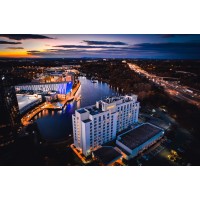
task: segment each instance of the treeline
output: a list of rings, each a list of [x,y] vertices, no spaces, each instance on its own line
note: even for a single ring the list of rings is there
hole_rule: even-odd
[[[176,101],[172,99],[166,94],[162,88],[155,86],[147,80],[145,78],[141,77],[129,68],[127,64],[125,64],[116,61],[114,62],[85,63],[81,68],[81,71],[89,77],[94,77],[98,79],[106,82],[110,84],[115,87],[118,87],[122,93],[132,93],[137,94],[142,106],[158,107],[164,105],[168,108],[167,109],[171,115],[176,115],[176,119],[182,126],[186,128],[191,132],[198,138],[200,139],[200,125],[199,121],[200,117],[200,110],[196,107],[185,102],[180,101]]]
[[[114,87],[118,87],[120,92],[123,93],[136,93],[139,97],[140,100],[144,99],[154,93],[154,88],[151,83],[149,83],[146,79],[141,77],[130,69],[127,64],[122,64],[121,62],[115,61],[116,62],[111,62],[87,63],[81,66],[81,72],[85,73],[89,77],[93,77],[99,80],[105,81]]]

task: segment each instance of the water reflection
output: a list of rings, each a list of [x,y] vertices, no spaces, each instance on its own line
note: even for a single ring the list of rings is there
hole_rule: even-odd
[[[41,133],[42,137],[48,141],[57,141],[65,139],[71,134],[72,134],[72,115],[75,111],[78,108],[83,107],[94,104],[97,100],[105,98],[109,96],[117,95],[119,93],[112,88],[107,84],[102,82],[94,83],[84,77],[80,77],[81,85],[80,89],[77,91],[76,95],[80,96],[81,94],[81,99],[78,101],[74,101],[69,103],[65,106],[63,110],[56,111],[44,110],[33,118],[37,123]]]

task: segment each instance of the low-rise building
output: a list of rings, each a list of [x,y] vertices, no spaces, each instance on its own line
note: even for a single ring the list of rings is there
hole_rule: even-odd
[[[42,102],[42,96],[40,95],[35,94],[31,95],[25,94],[17,94],[17,96],[16,94],[17,98],[20,114],[22,114],[29,110],[30,109],[34,107]]]
[[[59,94],[66,94],[70,93],[72,89],[73,84],[70,80],[70,82],[59,82],[55,83],[57,82],[49,83],[31,83],[23,84],[15,86],[15,89],[18,91],[23,90],[30,91],[34,91],[34,92],[39,90],[43,92],[55,91]]]
[[[150,146],[152,145],[157,141],[162,138],[164,134],[164,130],[152,124],[148,123],[143,123],[145,124],[140,125],[133,129],[128,131],[117,137],[116,144],[125,154],[125,159],[129,160],[130,159],[136,156],[140,153],[145,150]]]
[[[92,155],[93,159],[99,161],[100,164],[104,166],[108,165],[112,165],[114,163],[122,157],[122,154],[113,147],[111,146],[103,146],[92,152]]]

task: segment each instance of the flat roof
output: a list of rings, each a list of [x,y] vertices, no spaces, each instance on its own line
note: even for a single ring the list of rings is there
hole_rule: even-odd
[[[141,145],[162,131],[164,130],[160,128],[153,125],[149,123],[146,123],[127,132],[122,135],[118,136],[121,138],[118,140],[130,149],[132,150]]]
[[[71,82],[73,81],[61,81],[59,82],[45,82],[47,83],[33,82],[25,83],[16,85],[15,87],[21,86],[25,86],[38,85],[47,85],[56,84],[60,84],[65,83],[63,84],[67,83],[66,84]]]
[[[92,121],[89,119],[85,119],[87,120],[82,120],[82,122],[87,123]]]
[[[77,110],[75,110],[81,114],[86,113],[84,112],[89,112],[90,115],[94,115],[104,112],[104,110],[103,112],[100,108],[99,110],[94,104],[93,106],[81,108]]]
[[[79,112],[81,114],[88,112],[84,109],[79,109],[75,111]]]
[[[108,146],[104,146],[102,147],[101,147],[98,149],[94,151],[93,150],[93,155],[101,162],[105,165],[107,165],[117,160],[122,156],[121,153],[119,153],[116,149],[115,151],[114,147]]]
[[[89,112],[91,115],[95,115],[103,112],[105,111],[103,111],[100,109],[99,109],[95,106],[93,107],[86,108],[88,107],[85,108],[89,111]]]
[[[32,96],[28,95],[18,95],[17,93],[16,97],[17,95],[17,98],[19,109],[20,110],[26,106],[38,100],[39,99],[41,98],[36,96],[38,95],[30,95]]]
[[[124,95],[126,96],[113,96],[112,98],[112,96],[102,100],[101,101],[109,104],[110,103],[116,102],[122,100],[123,100],[123,104],[125,102],[131,101],[132,100],[132,96]]]

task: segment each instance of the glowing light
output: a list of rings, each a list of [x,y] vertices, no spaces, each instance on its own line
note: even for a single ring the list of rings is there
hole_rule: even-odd
[[[113,106],[108,106],[107,109],[111,109],[115,107],[115,105],[111,105]]]
[[[72,82],[68,82],[68,83],[59,84],[59,86],[58,90],[60,94],[68,94],[72,89]]]

